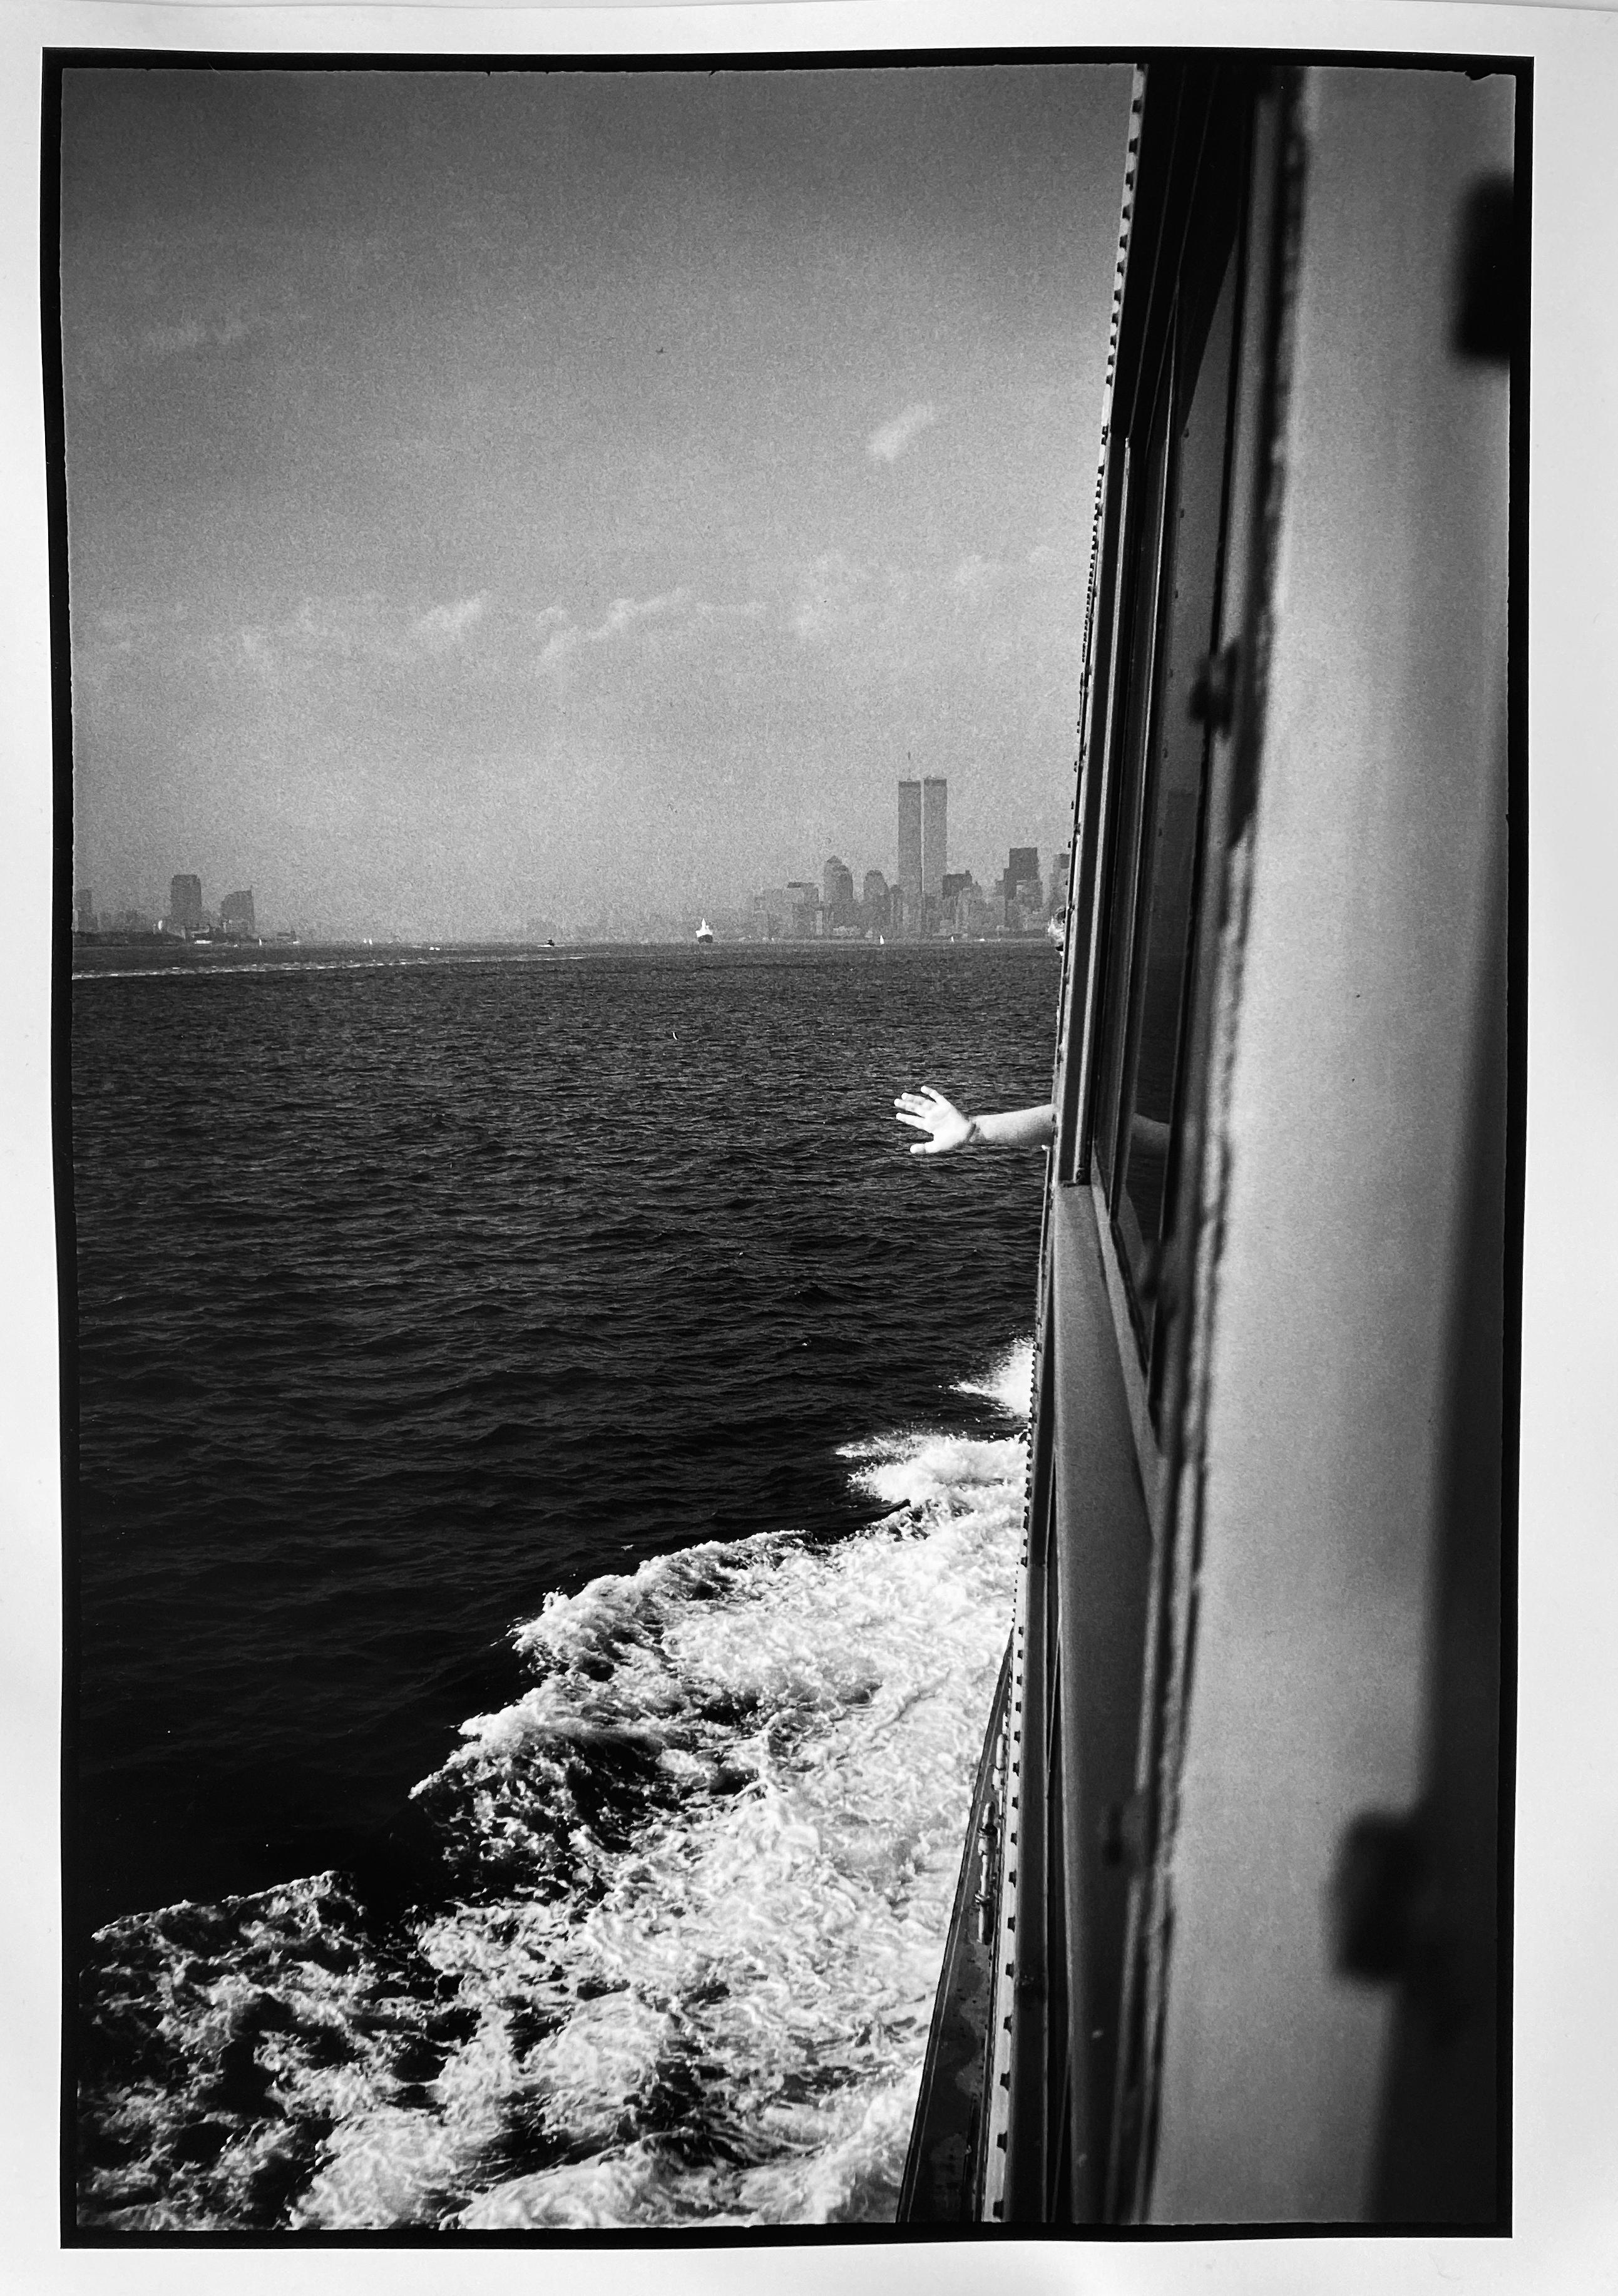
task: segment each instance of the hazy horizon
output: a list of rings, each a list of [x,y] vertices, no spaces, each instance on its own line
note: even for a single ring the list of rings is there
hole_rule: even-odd
[[[67,70],[62,86],[62,306],[75,725],[76,875],[103,909],[162,910],[175,872],[201,875],[207,904],[251,885],[261,926],[430,938],[514,934],[539,915],[570,927],[612,912],[740,907],[757,887],[819,878],[826,857],[895,874],[896,781],[910,773],[949,779],[949,866],[997,877],[1010,844],[1064,844],[1071,809],[1082,609],[1129,82],[1124,67],[1025,65],[712,72]]]

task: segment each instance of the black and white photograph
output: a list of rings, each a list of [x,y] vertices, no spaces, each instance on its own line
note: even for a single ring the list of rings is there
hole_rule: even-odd
[[[60,1498],[59,2092],[32,2101],[58,2130],[58,2243],[115,2269],[225,2241],[292,2260],[369,2246],[753,2251],[753,2270],[969,2245],[981,2270],[1031,2239],[1141,2264],[1252,2258],[1503,2254],[1522,2229],[1524,2100],[1543,2091],[1520,1955],[1537,1718],[1518,1662],[1543,1652],[1522,1465],[1544,1387],[1524,1307],[1534,1282],[1529,868],[1540,751],[1531,734],[1531,387],[1540,390],[1540,182],[1559,162],[1532,48],[1131,44],[753,52],[687,41],[480,53],[77,44],[61,14],[39,70],[44,466],[51,536],[52,1099]]]

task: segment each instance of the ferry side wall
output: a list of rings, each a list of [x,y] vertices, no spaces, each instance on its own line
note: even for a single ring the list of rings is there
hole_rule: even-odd
[[[1160,2222],[1351,2221],[1376,2210],[1376,2143],[1394,2034],[1395,1991],[1336,1972],[1330,1893],[1347,1828],[1365,1812],[1408,1813],[1429,1788],[1435,1604],[1454,1398],[1446,1385],[1458,1318],[1499,1311],[1466,1287],[1477,1231],[1467,1142],[1503,1059],[1505,996],[1499,923],[1505,828],[1505,671],[1508,390],[1504,368],[1459,357],[1450,346],[1457,239],[1468,188],[1512,163],[1513,86],[1509,79],[1335,69],[1311,73],[1305,94],[1306,168],[1285,458],[1287,488],[1253,854],[1252,897],[1228,1105],[1218,1112],[1229,1187],[1208,1361],[1199,1624],[1170,1873],[1173,1914],[1150,2215]]]

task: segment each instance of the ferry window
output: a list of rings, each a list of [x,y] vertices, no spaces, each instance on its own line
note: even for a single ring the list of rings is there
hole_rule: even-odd
[[[1114,819],[1109,842],[1108,881],[1104,906],[1107,923],[1098,992],[1108,1018],[1095,1147],[1097,1164],[1110,1198],[1113,1192],[1118,1147],[1116,1128],[1124,1038],[1121,1018],[1128,977],[1128,953],[1136,903],[1150,698],[1158,616],[1171,379],[1168,359],[1139,449],[1127,447],[1125,546],[1121,563],[1128,594],[1122,602],[1123,642],[1120,657],[1121,686],[1126,697],[1119,764],[1114,772]]]
[[[1165,1236],[1170,1130],[1175,1111],[1204,775],[1205,734],[1190,715],[1191,682],[1213,641],[1228,402],[1234,260],[1228,260],[1224,283],[1178,445],[1171,591],[1168,601],[1156,742],[1150,776],[1150,865],[1143,871],[1128,1080],[1121,1124],[1122,1186],[1114,1210],[1134,1262]]]
[[[1103,1039],[1095,1136],[1096,1156],[1155,1407],[1158,1376],[1154,1266],[1171,1226],[1176,1146],[1203,799],[1206,734],[1189,712],[1193,679],[1214,644],[1223,529],[1236,274],[1233,231],[1213,275],[1219,291],[1197,314],[1181,282],[1140,460],[1143,496],[1130,537],[1129,685],[1116,764]]]

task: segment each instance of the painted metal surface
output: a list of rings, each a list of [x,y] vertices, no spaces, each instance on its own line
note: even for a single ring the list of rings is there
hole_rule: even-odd
[[[1227,1090],[1210,1123],[1228,1180],[1200,1398],[1202,1513],[1194,1685],[1160,1886],[1174,1926],[1162,2025],[1151,2216],[1158,2221],[1353,2221],[1371,2213],[1394,1997],[1334,1966],[1330,1896],[1347,1829],[1365,1811],[1409,1811],[1423,1793],[1454,1332],[1474,1250],[1466,1194],[1478,1086],[1480,1008],[1503,1028],[1504,983],[1490,939],[1505,825],[1504,701],[1508,408],[1503,377],[1458,357],[1450,340],[1456,228],[1474,183],[1512,164],[1512,84],[1450,74],[1319,70],[1305,83],[1305,170],[1285,442],[1286,488],[1251,857],[1251,894]]]
[[[1000,1771],[1002,1818],[976,2161],[940,2205],[952,2210],[973,2177],[984,2223],[1491,2223],[1499,2210],[1497,2027],[1504,1307],[1506,638],[1509,388],[1498,291],[1514,144],[1512,78],[1336,68],[1254,73],[1158,66],[1137,82],[1096,505],[1052,1154],[1041,1249],[1028,1496]],[[1118,1224],[1127,1151],[1088,1155],[1098,1102],[1129,1094],[1118,1032],[1129,952],[1108,943],[1130,898],[1116,793],[1177,740],[1187,709],[1201,725],[1201,818],[1161,1255]],[[1222,275],[1230,327],[1227,446],[1205,665],[1121,636],[1160,377],[1200,373],[1195,300],[1217,322]],[[1210,136],[1246,155],[1234,271],[1197,274],[1196,166]],[[1156,483],[1176,503],[1187,438],[1175,430]],[[1168,563],[1179,527],[1146,542]],[[1157,104],[1156,160],[1139,158]]]

